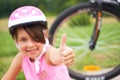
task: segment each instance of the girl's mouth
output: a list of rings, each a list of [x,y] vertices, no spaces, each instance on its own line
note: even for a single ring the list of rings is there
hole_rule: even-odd
[[[27,50],[27,52],[31,53],[29,54],[34,54],[40,49],[37,48],[35,49]]]

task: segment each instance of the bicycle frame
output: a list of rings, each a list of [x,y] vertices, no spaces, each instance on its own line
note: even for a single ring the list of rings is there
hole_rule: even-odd
[[[119,13],[120,15],[120,13],[118,9],[120,9],[120,8],[117,7],[120,7],[120,5],[117,1],[113,0],[112,1],[110,0],[111,1],[105,0],[91,0],[89,1],[93,4],[96,4],[98,6],[96,12],[96,21],[95,25],[91,39],[89,43],[89,46],[90,50],[94,50],[94,49],[96,45],[96,43],[98,39],[100,32],[102,20],[102,5],[110,7],[108,6],[112,7],[111,8],[114,8],[115,11],[114,12],[115,16],[119,16],[119,19],[120,17]],[[115,7],[113,7],[113,6],[114,6]],[[111,10],[112,10],[113,9],[111,9]]]

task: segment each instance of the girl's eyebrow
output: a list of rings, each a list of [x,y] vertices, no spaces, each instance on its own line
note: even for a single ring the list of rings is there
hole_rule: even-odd
[[[27,37],[19,36],[18,35],[18,39],[25,38]]]

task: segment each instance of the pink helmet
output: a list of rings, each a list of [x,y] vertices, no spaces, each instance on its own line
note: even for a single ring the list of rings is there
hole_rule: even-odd
[[[46,22],[46,18],[42,11],[39,9],[33,6],[25,6],[18,8],[11,13],[13,14],[11,14],[9,19],[8,26],[10,28],[14,26],[27,23],[31,22],[35,22],[39,21]]]

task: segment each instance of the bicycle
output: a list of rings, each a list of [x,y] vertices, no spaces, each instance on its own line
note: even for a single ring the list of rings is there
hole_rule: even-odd
[[[119,1],[115,0],[91,0],[88,2],[86,2],[75,5],[67,9],[60,14],[53,23],[49,31],[50,37],[50,43],[58,48],[60,40],[62,34],[65,33],[67,34],[67,45],[71,47],[75,52],[75,61],[74,65],[69,68],[68,69],[71,77],[78,80],[107,80],[112,78],[120,74],[120,42],[120,38],[119,34],[120,30],[120,22],[119,24],[120,16],[120,5]],[[55,43],[56,45],[53,44]]]

